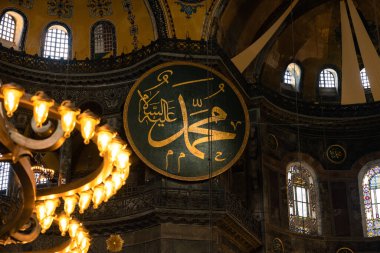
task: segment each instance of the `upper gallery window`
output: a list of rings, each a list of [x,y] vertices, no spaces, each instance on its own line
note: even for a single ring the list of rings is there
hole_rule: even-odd
[[[10,10],[3,13],[1,17],[0,26],[0,41],[4,46],[9,48],[13,47],[15,50],[19,50],[23,48],[23,43],[25,35],[26,29],[26,17],[22,13],[15,10]]]
[[[301,76],[301,69],[299,65],[295,63],[290,63],[287,67],[285,72],[284,74],[283,83],[287,85],[290,85],[294,90],[298,91],[299,89],[300,80]]]
[[[305,234],[318,234],[317,215],[317,192],[313,177],[309,168],[307,168],[306,164],[299,162],[295,162],[288,165],[287,172],[287,193],[288,197],[289,219],[289,229],[294,232]]]
[[[364,175],[361,183],[363,198],[362,200],[364,205],[365,227],[367,237],[371,237],[380,236],[380,169],[379,165],[374,165],[369,168]]]
[[[364,67],[360,72],[360,74],[362,85],[364,89],[370,89],[370,84],[368,76]]]
[[[1,19],[0,26],[1,39],[11,42],[14,42],[15,38],[16,24],[16,22],[12,15],[5,13],[2,17]]]
[[[92,31],[91,37],[92,47],[92,57],[96,59],[98,58],[102,58],[111,54],[114,55],[116,54],[116,45],[115,28],[113,24],[109,22],[105,21],[100,21],[93,26]]]
[[[0,194],[2,195],[6,195],[8,194],[8,190],[10,173],[10,163],[6,162],[0,162]]]
[[[69,55],[69,40],[70,38],[68,29],[60,25],[52,25],[48,27],[45,36],[43,52],[43,57],[47,58],[48,57],[52,58],[53,59],[68,59]]]
[[[325,68],[327,69],[323,69],[320,73],[319,80],[319,88],[333,88],[337,89],[338,87],[338,77],[337,72],[333,69],[329,68]]]

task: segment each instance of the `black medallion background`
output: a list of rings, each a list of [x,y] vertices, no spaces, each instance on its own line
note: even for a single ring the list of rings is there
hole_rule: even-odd
[[[238,90],[223,75],[203,65],[183,62],[172,62],[157,66],[146,73],[136,82],[128,95],[124,109],[124,126],[129,141],[134,151],[149,167],[166,176],[177,179],[189,181],[202,180],[218,175],[232,166],[241,155],[247,142],[249,130],[249,121],[247,108]]]

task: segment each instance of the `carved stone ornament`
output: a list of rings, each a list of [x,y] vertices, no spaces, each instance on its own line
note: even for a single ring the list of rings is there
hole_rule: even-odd
[[[326,152],[326,155],[329,161],[336,164],[339,164],[344,162],[346,158],[346,153],[345,149],[341,146],[336,144],[329,146]]]
[[[89,12],[91,17],[102,17],[112,15],[112,1],[110,0],[88,0],[88,2],[87,7],[89,8]]]
[[[8,1],[14,4],[17,4],[23,7],[30,9],[33,7],[33,0],[10,0]]]
[[[48,6],[48,14],[52,16],[57,16],[61,18],[71,18],[73,13],[73,0],[48,0],[47,4]]]
[[[272,242],[272,252],[275,253],[284,253],[284,249],[283,244],[281,240],[282,239],[276,238],[274,238]]]

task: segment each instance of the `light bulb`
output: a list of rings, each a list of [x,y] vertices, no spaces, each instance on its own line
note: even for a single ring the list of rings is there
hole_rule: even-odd
[[[104,185],[102,184],[98,184],[100,185],[95,186],[93,190],[93,197],[92,195],[93,207],[95,209],[97,209],[99,205],[103,202],[105,195],[104,189]]]
[[[129,165],[128,167],[124,168],[121,172],[121,176],[123,183],[124,185],[125,183],[125,182],[127,179],[129,175],[130,169]]]
[[[1,86],[1,91],[4,97],[4,106],[8,117],[12,117],[14,112],[17,110],[19,103],[20,99],[24,94],[24,89],[17,85],[13,83],[9,84],[6,84]]]
[[[113,138],[111,142],[108,146],[107,151],[108,149],[108,156],[111,163],[115,162],[117,158],[118,153],[123,149],[127,146],[126,145],[122,139],[117,136],[118,137]]]
[[[40,222],[41,228],[42,228],[41,233],[45,233],[50,227],[51,226],[54,219],[54,217],[52,216],[47,216]]]
[[[37,128],[42,127],[43,124],[46,120],[47,119],[50,107],[54,105],[54,100],[47,97],[47,95],[42,91],[38,91],[31,99],[33,103],[33,115]]]
[[[58,207],[60,203],[59,199],[47,199],[46,201],[45,199],[46,216],[53,216],[57,207]]]
[[[72,195],[63,198],[65,202],[64,203],[64,209],[65,213],[69,216],[74,212],[76,205],[78,201],[78,196],[76,195]]]
[[[80,110],[75,108],[73,104],[68,100],[66,100],[62,102],[60,107],[58,109],[59,114],[60,112],[61,118],[61,124],[62,130],[64,131],[64,135],[65,139],[70,137],[70,133],[74,130],[76,122],[76,117],[80,112]]]
[[[104,185],[104,189],[105,195],[104,202],[107,202],[109,199],[110,198],[115,194],[114,183],[113,185],[112,177],[110,176],[105,180]]]
[[[36,212],[37,218],[40,222],[47,216],[46,214],[46,210],[45,203],[43,202],[41,202],[36,205]]]
[[[115,162],[115,165],[118,170],[122,170],[128,167],[129,167],[130,163],[129,162],[130,151],[129,153],[127,150],[122,150],[118,152]]]
[[[112,140],[116,135],[116,133],[112,132],[112,131],[109,126],[105,125],[97,129],[97,145],[101,156],[103,157],[105,152],[106,152],[108,146]]]
[[[79,207],[79,213],[83,214],[84,212],[89,206],[91,202],[92,195],[92,191],[90,190],[80,193],[80,197],[78,205]]]
[[[72,219],[69,223],[69,227],[68,232],[69,230],[69,236],[73,239],[75,238],[78,230],[81,226],[81,224],[76,220]]]
[[[79,244],[79,248],[83,251],[81,252],[87,252],[90,246],[90,238],[86,237],[85,236]]]
[[[112,173],[112,180],[114,185],[115,191],[117,191],[121,188],[123,184],[122,180],[122,176],[120,172],[116,171]]]
[[[70,222],[70,217],[63,213],[63,214],[60,215],[58,219],[59,227],[62,236],[65,236],[67,231],[68,231]]]
[[[100,122],[99,118],[90,111],[88,110],[86,110],[86,111],[79,115],[78,118],[79,122],[81,126],[81,133],[85,144],[89,144],[90,139],[94,136],[95,132],[95,128]]]

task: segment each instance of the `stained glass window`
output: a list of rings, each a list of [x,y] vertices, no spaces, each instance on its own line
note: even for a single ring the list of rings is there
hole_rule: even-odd
[[[363,178],[362,185],[365,216],[367,237],[371,237],[380,236],[380,166],[375,166],[370,169],[366,173]]]
[[[328,68],[329,69],[323,69],[320,74],[319,79],[319,87],[322,88],[337,88],[338,80],[336,71]]]
[[[66,59],[68,58],[69,50],[69,38],[68,31],[62,26],[56,25],[52,25],[54,26],[49,27],[46,33],[43,53],[43,57],[49,57],[53,59],[62,59],[60,58]]]
[[[7,41],[14,42],[15,38],[16,23],[14,18],[10,15],[7,13],[5,13],[2,17],[0,23],[0,38],[5,40]]]
[[[9,182],[10,170],[10,163],[6,162],[0,162],[0,194],[3,195],[7,195]]]
[[[304,234],[318,234],[317,217],[317,199],[316,188],[313,177],[308,168],[307,168],[301,163],[293,163],[288,166],[287,173],[287,180],[288,184],[287,188],[288,192],[289,220],[289,227],[291,231]]]
[[[295,63],[290,63],[287,67],[287,68],[284,74],[284,84],[287,84],[293,87],[293,89],[299,90],[298,89],[298,88],[300,80],[301,70],[299,66]]]
[[[360,74],[362,85],[364,89],[370,89],[370,85],[368,75],[366,74],[366,70],[364,67],[360,72]]]

